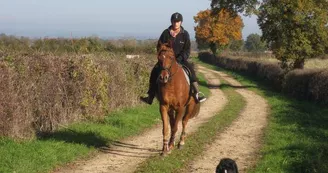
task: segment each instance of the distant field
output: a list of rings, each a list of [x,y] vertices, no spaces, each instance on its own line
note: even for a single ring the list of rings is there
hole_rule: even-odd
[[[305,68],[328,68],[328,59],[312,59],[308,61],[305,63]]]
[[[316,59],[310,59],[305,62],[305,68],[307,69],[311,69],[316,68],[314,69],[324,68],[328,68],[328,61],[327,57],[326,59],[314,58]],[[244,58],[259,59],[263,61],[275,62],[279,62],[278,60],[274,58],[275,57],[271,55],[271,56],[263,54],[259,55],[256,55],[252,56],[251,54],[249,55],[238,56],[234,55],[227,55],[234,58]]]

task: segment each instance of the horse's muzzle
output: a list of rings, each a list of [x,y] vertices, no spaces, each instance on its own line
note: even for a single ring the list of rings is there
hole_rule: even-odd
[[[162,83],[167,83],[169,80],[169,75],[165,74],[167,75],[162,75],[162,73],[159,77],[159,81]]]

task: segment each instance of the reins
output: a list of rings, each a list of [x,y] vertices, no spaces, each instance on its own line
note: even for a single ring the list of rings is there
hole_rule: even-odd
[[[179,66],[177,66],[177,68],[175,72],[173,74],[171,71],[173,63],[177,64],[178,65],[177,61],[174,59],[168,68],[165,68],[161,66],[160,65],[161,71],[166,70],[167,71],[169,75],[169,80],[168,78],[169,82],[173,76],[178,72],[179,68]]]
[[[162,67],[164,66],[160,66],[161,71],[166,70],[167,71],[169,75],[169,79],[168,80],[170,81],[172,77],[176,74],[179,69],[179,65],[177,68],[175,72],[173,74],[171,71],[172,67],[174,64],[178,65],[177,61],[175,57],[171,57],[169,58],[173,60],[172,61],[169,67],[167,68]],[[164,49],[163,51],[165,51]]]

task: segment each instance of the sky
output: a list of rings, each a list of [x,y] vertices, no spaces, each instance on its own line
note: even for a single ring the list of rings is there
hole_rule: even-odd
[[[182,14],[184,19],[182,26],[190,33],[191,40],[195,38],[194,28],[195,24],[193,18],[199,11],[210,8],[210,0],[167,0],[163,1],[151,0],[132,0],[128,1],[116,0],[26,0],[0,0],[0,33],[11,35],[33,37],[72,37],[77,37],[98,36],[104,38],[114,38],[131,37],[139,39],[157,39],[160,35],[170,24],[170,17],[174,12],[178,12]],[[243,33],[244,40],[250,33],[256,33],[260,34],[261,32],[256,22],[256,17],[243,17],[244,24]]]

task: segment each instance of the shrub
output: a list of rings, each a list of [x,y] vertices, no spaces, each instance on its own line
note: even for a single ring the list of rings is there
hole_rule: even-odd
[[[328,105],[328,69],[322,70],[307,69],[305,70],[295,70],[285,73],[277,63],[264,62],[260,60],[254,59],[251,60],[246,58],[217,57],[207,52],[200,52],[199,55],[199,59],[205,62],[216,65],[223,68],[234,71],[243,72],[258,78],[266,81],[278,91],[282,91],[286,94],[299,99],[305,99],[317,102],[321,104]]]
[[[310,91],[310,82],[315,74],[321,72],[318,70],[294,70],[285,75],[285,79],[283,85],[283,92],[287,94],[300,99],[300,98],[311,99],[312,95],[311,97],[312,93]]]
[[[130,59],[128,60],[124,57],[102,53],[98,54],[78,55],[72,55],[66,54],[61,56],[57,56],[52,54],[36,53],[29,54],[0,57],[0,135],[22,138],[31,137],[43,133],[51,132],[60,126],[73,122],[88,119],[102,119],[106,113],[118,108],[134,105],[138,103],[138,96],[143,93],[148,85],[148,78],[150,70],[154,62],[148,56],[142,56],[137,59]]]
[[[312,100],[328,105],[328,71],[327,69],[325,70],[315,74],[314,75],[309,82],[309,88],[311,95]]]

